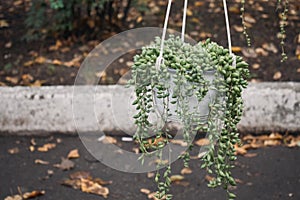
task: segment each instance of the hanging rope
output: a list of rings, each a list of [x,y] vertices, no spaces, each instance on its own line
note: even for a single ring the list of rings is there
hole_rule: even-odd
[[[233,57],[233,65],[235,68],[236,64],[236,57],[232,52],[232,47],[231,38],[230,27],[228,13],[226,0],[223,0],[224,11],[225,17],[226,28],[227,32],[228,46],[229,52],[232,57]]]
[[[184,4],[183,17],[182,24],[182,28],[181,39],[183,43],[184,41],[185,34],[186,24],[187,9],[188,5],[188,0],[185,0]]]
[[[159,70],[161,65],[162,65],[164,60],[163,57],[164,43],[166,35],[168,23],[172,2],[172,0],[169,0],[168,3],[167,10],[165,18],[162,36],[161,40],[160,53],[156,61],[156,69]],[[227,34],[228,46],[229,52],[233,59],[233,65],[235,68],[236,64],[236,57],[232,52],[232,46],[231,39],[230,26],[228,14],[227,4],[226,0],[223,0],[224,11],[225,17],[226,28]],[[188,0],[185,0],[184,4],[183,17],[182,26],[181,39],[183,43],[184,41],[186,25],[187,10],[188,4]]]
[[[164,43],[166,35],[168,22],[171,8],[172,2],[172,0],[169,0],[168,3],[167,11],[166,13],[164,25],[163,30],[161,41],[160,52],[159,56],[156,61],[156,69],[159,70],[161,65],[162,63],[163,65],[163,57]]]

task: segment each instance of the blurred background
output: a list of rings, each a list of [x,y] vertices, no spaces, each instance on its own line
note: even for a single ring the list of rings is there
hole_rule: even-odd
[[[130,29],[149,26],[162,28],[167,1],[163,0],[22,0],[8,1],[1,0],[0,7],[0,49],[1,53],[0,62],[0,86],[13,86],[72,85],[81,63],[91,50],[102,41],[120,32]],[[284,48],[289,60],[280,63],[282,50],[280,44],[280,24],[283,20],[280,16],[283,6],[278,6],[276,0],[269,1],[263,0],[246,0],[244,19],[248,34],[251,40],[250,48],[243,32],[243,26],[240,9],[242,5],[239,0],[232,0],[228,2],[232,34],[233,50],[236,54],[241,55],[249,62],[252,75],[250,81],[254,82],[269,81],[300,81],[300,2],[296,0],[289,0],[288,20],[286,28]],[[210,0],[190,0],[187,15],[187,34],[195,40],[199,41],[210,38],[227,48],[227,43],[222,1]],[[132,58],[135,52],[131,52],[113,63],[112,67],[101,77],[101,84],[115,84],[119,78],[129,70],[132,63]],[[182,13],[183,1],[174,1],[171,13],[169,28],[180,31],[182,23]]]

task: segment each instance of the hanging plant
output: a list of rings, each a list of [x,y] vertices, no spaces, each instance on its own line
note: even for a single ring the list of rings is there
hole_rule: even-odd
[[[239,141],[236,125],[240,121],[242,113],[243,103],[241,95],[242,89],[247,86],[247,78],[249,77],[248,64],[243,61],[241,57],[236,57],[236,65],[233,65],[234,61],[234,56],[230,55],[229,50],[224,48],[216,43],[209,40],[201,42],[194,46],[183,42],[179,37],[171,36],[165,42],[165,46],[163,56],[164,61],[158,70],[156,61],[159,56],[161,41],[158,37],[154,44],[147,46],[143,48],[141,54],[135,56],[132,71],[132,79],[130,82],[135,88],[136,98],[135,103],[138,113],[134,116],[137,127],[137,131],[134,137],[139,144],[144,156],[157,156],[158,160],[162,160],[162,150],[170,141],[173,137],[170,133],[168,129],[159,128],[154,124],[150,122],[150,113],[158,109],[160,114],[160,118],[166,123],[175,119],[182,123],[183,127],[183,140],[192,147],[192,140],[198,131],[204,131],[209,132],[209,137],[210,143],[206,148],[206,153],[202,158],[203,163],[201,168],[205,168],[210,173],[216,176],[209,184],[210,187],[222,186],[227,190],[229,185],[235,185],[235,181],[231,174],[232,162],[236,159],[234,147]],[[167,167],[162,178],[158,171],[155,179],[158,184],[158,198],[166,197],[168,199],[172,198],[168,193],[170,185],[171,163],[167,163]],[[188,167],[189,152],[192,148],[188,148],[179,158],[183,158],[185,167]],[[211,97],[209,101],[203,106],[209,108],[209,113],[203,113],[203,108],[198,107],[207,96]],[[149,141],[150,132],[155,132],[155,137]],[[191,98],[197,101],[194,105],[190,104]],[[233,198],[235,195],[228,191],[229,198]],[[157,163],[159,168],[164,163]],[[207,76],[208,72],[213,75]]]
[[[137,128],[134,138],[139,144],[142,155],[140,159],[143,164],[146,157],[156,156],[157,170],[155,178],[158,188],[156,198],[169,200],[173,198],[169,191],[171,184],[171,174],[172,150],[169,144],[173,138],[168,123],[173,122],[177,123],[184,142],[188,143],[188,148],[177,157],[184,160],[184,166],[188,168],[193,139],[198,132],[204,132],[208,133],[209,144],[205,146],[205,153],[202,157],[203,164],[200,166],[215,177],[207,185],[213,187],[221,186],[228,191],[228,199],[234,199],[235,195],[229,191],[229,186],[236,184],[230,170],[234,167],[232,163],[236,158],[234,145],[239,144],[237,125],[241,118],[243,109],[242,90],[247,87],[247,79],[250,75],[247,64],[241,57],[233,55],[231,49],[231,43],[226,1],[223,1],[225,13],[229,50],[209,40],[194,45],[184,42],[184,36],[186,13],[184,12],[182,32],[181,38],[171,35],[165,40],[168,19],[172,0],[169,1],[162,38],[156,38],[154,42],[148,46],[143,47],[141,53],[135,56],[132,68],[132,78],[129,82],[135,89],[136,98],[133,103],[136,107],[137,113],[134,117]],[[154,121],[150,119],[154,112],[160,120]],[[158,169],[164,166],[166,167],[163,173]],[[184,11],[187,10],[187,0],[185,0]]]

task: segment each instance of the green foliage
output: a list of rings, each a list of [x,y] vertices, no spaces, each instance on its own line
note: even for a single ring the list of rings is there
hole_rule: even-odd
[[[146,156],[155,156],[161,161],[166,159],[163,150],[172,138],[169,132],[168,128],[163,129],[149,122],[149,114],[156,108],[155,103],[155,99],[161,99],[163,103],[163,109],[161,116],[163,122],[167,124],[174,113],[170,113],[170,104],[176,105],[177,109],[175,115],[177,115],[183,125],[183,139],[190,147],[178,158],[182,158],[186,167],[188,166],[189,156],[189,152],[192,148],[192,141],[199,130],[208,132],[210,143],[206,148],[207,152],[203,158],[202,168],[204,168],[210,173],[216,176],[209,184],[210,187],[223,186],[227,191],[229,185],[234,185],[236,184],[230,170],[233,168],[232,162],[236,159],[234,145],[238,144],[239,140],[236,125],[240,121],[242,113],[243,105],[241,94],[243,88],[247,87],[247,79],[249,76],[248,64],[243,61],[241,57],[236,57],[236,65],[234,65],[234,59],[228,50],[209,40],[203,43],[199,43],[194,46],[187,43],[183,43],[179,37],[170,36],[165,42],[165,48],[163,54],[164,61],[158,70],[156,65],[156,61],[159,54],[161,40],[157,38],[154,44],[143,48],[141,54],[135,56],[132,70],[133,78],[129,83],[135,87],[136,99],[133,104],[135,105],[138,112],[134,117],[137,127],[137,131],[134,137],[136,141],[140,144],[140,148],[143,153],[141,160]],[[189,98],[194,96],[200,103],[207,94],[209,90],[217,90],[215,99],[209,104],[210,112],[207,120],[201,119],[196,110],[194,111],[189,108]],[[158,185],[158,189],[157,198],[160,199],[167,195],[168,200],[172,197],[169,193],[171,171],[170,156],[167,160],[167,167],[163,174],[157,173],[155,180]],[[211,82],[207,80],[205,74],[208,72],[214,72],[214,80]],[[149,141],[149,132],[156,132],[155,140],[160,142]],[[228,199],[234,199],[235,195],[228,191]],[[170,69],[175,70],[175,75],[170,75]],[[165,165],[159,162],[156,166],[159,168]],[[175,86],[171,89],[171,81]]]

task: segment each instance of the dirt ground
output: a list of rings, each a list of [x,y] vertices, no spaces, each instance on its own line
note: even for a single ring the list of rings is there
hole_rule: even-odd
[[[89,172],[95,178],[100,178],[106,181],[112,181],[112,183],[106,186],[109,190],[108,200],[131,200],[135,199],[139,200],[148,199],[147,195],[139,191],[143,188],[154,192],[156,187],[152,178],[148,178],[146,173],[138,174],[132,174],[117,171],[106,166],[94,159],[87,151],[78,137],[62,136],[55,136],[39,138],[35,137],[0,137],[0,200],[10,195],[28,192],[35,190],[45,191],[44,195],[34,198],[44,200],[71,199],[75,200],[84,199],[94,200],[105,199],[101,196],[85,193],[67,186],[61,185],[62,181],[70,177],[69,175],[79,171]],[[291,148],[280,146],[274,147],[265,147],[254,150],[250,150],[248,156],[239,156],[233,173],[238,183],[237,187],[233,190],[237,195],[237,199],[246,200],[285,200],[300,199],[300,193],[299,189],[300,181],[300,158],[299,147]],[[191,160],[191,167],[192,173],[183,175],[185,179],[172,184],[172,194],[174,194],[174,200],[190,199],[217,200],[225,199],[225,192],[221,189],[211,189],[207,188],[205,174],[200,168],[201,160]],[[61,157],[66,157],[71,150],[77,149],[80,157],[72,160],[74,164],[74,168],[70,170],[64,171],[53,166],[61,161]],[[180,171],[183,167],[182,161],[177,161],[172,165],[174,174],[180,174]],[[46,152],[41,152],[36,149],[50,143],[55,143],[56,147]],[[129,142],[123,142],[123,149],[135,147],[135,145]],[[32,153],[29,149],[34,143],[36,148]],[[37,164],[37,159],[47,162],[43,164]],[[194,153],[199,150],[195,147]]]
[[[145,27],[149,26],[162,27],[166,5],[166,1],[148,1],[148,11],[144,13],[137,12],[135,8],[131,8],[131,15],[125,25],[116,28],[110,27],[98,31],[81,34],[76,33],[66,38],[60,37],[56,38],[51,36],[39,41],[27,42],[21,39],[27,31],[24,24],[26,4],[22,0],[17,4],[12,1],[0,1],[0,18],[1,22],[0,33],[0,50],[1,54],[0,61],[0,85],[5,86],[25,85],[30,86],[53,85],[72,85],[81,63],[87,54],[98,44],[105,39],[121,31],[137,27]],[[298,0],[290,0],[290,5],[288,19],[288,25],[286,29],[286,38],[285,49],[289,58],[285,63],[280,63],[281,55],[280,41],[277,37],[279,30],[279,14],[276,10],[276,1],[247,1],[246,10],[246,20],[250,37],[252,41],[251,51],[247,51],[247,46],[244,36],[241,32],[240,5],[239,0],[229,1],[230,17],[233,43],[236,54],[242,55],[249,62],[252,75],[251,80],[255,82],[264,81],[300,81],[300,4]],[[206,39],[208,37],[222,45],[227,46],[222,6],[221,2],[210,0],[203,1],[189,0],[187,34],[197,41]],[[130,62],[120,62],[115,64],[107,74],[108,78],[101,84],[109,84],[117,82],[121,75],[130,69]],[[181,3],[176,1],[173,8],[169,27],[176,30],[181,30]],[[126,61],[132,61],[132,55],[125,57]]]

